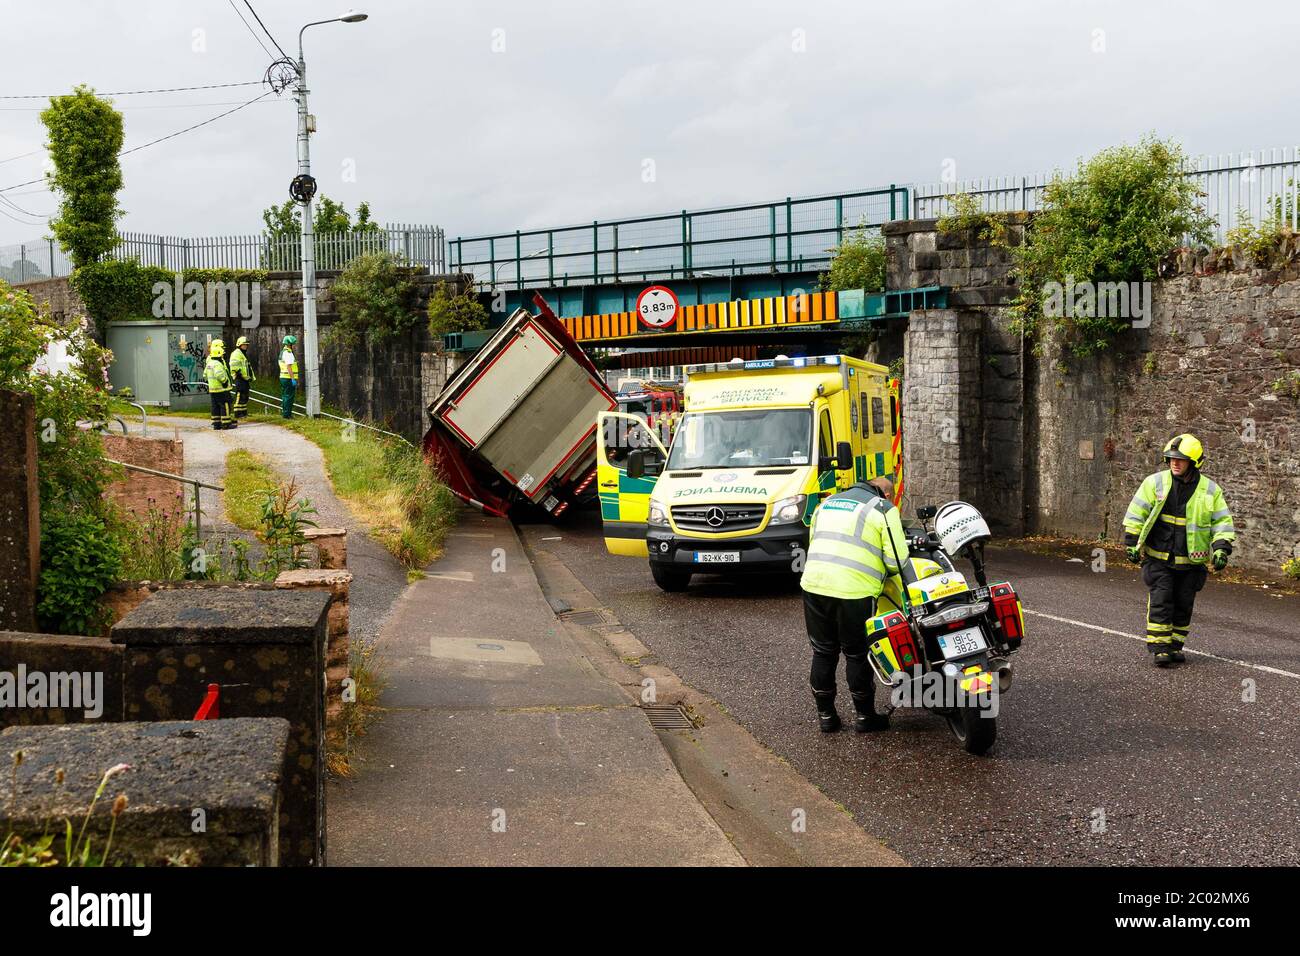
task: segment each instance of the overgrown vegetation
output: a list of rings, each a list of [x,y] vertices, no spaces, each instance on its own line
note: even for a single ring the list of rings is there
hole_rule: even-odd
[[[164,283],[171,287],[179,275],[163,267],[143,265],[135,258],[123,260],[110,259],[88,264],[74,271],[68,280],[88,313],[102,330],[106,322],[134,319],[154,319],[155,284]],[[192,269],[179,276],[185,284],[193,282],[201,284],[206,292],[209,283],[262,282],[268,273],[260,269]],[[185,303],[184,299],[172,307],[179,310]]]
[[[1245,252],[1251,265],[1264,269],[1273,268],[1291,260],[1300,250],[1300,233],[1291,227],[1290,219],[1291,211],[1283,208],[1283,200],[1280,196],[1275,198],[1270,212],[1258,223],[1252,221],[1248,211],[1243,209],[1238,211],[1238,225],[1224,234],[1227,246],[1238,246]]]
[[[1060,334],[1062,342],[1074,355],[1087,356],[1107,349],[1115,334],[1130,325],[1128,318],[1108,314],[1045,316],[1043,305],[1047,284],[1153,281],[1159,259],[1188,239],[1195,242],[1209,243],[1213,221],[1199,205],[1200,195],[1193,180],[1182,174],[1183,154],[1180,146],[1148,137],[1137,145],[1112,147],[1081,163],[1071,179],[1058,175],[1045,188],[1042,205],[1022,243],[1012,248],[1019,294],[1011,310],[1015,326],[1031,337],[1041,332],[1047,322]]]
[[[978,197],[968,193],[961,192],[949,196],[949,211],[938,220],[937,227],[940,232],[971,232],[976,239],[1002,245],[1005,241],[1006,235],[1005,224],[999,217],[984,211]]]
[[[1290,578],[1300,580],[1300,558],[1292,557],[1283,563],[1281,567],[1282,572]]]
[[[419,450],[399,440],[323,418],[295,418],[282,423],[321,446],[334,491],[367,526],[370,535],[408,568],[421,568],[440,555],[445,535],[454,522],[459,502],[437,478]]]
[[[110,527],[113,515],[102,494],[111,474],[98,431],[108,419],[107,370],[112,354],[95,343],[84,319],[57,320],[35,306],[30,296],[0,281],[0,387],[34,397],[39,495],[41,514],[41,568],[37,599],[38,624],[45,632],[95,634],[107,616],[98,601],[106,587],[120,576],[124,556]],[[71,365],[62,373],[46,366],[45,354],[52,342],[63,342]]]
[[[432,290],[427,307],[430,334],[440,341],[443,335],[451,333],[480,330],[487,327],[489,315],[471,288],[461,292],[447,282],[441,282]]]
[[[49,107],[39,115],[47,130],[48,150],[53,169],[46,174],[47,183],[60,197],[59,214],[49,223],[54,235],[76,268],[98,261],[117,244],[116,223],[122,211],[116,201],[123,182],[118,156],[123,144],[123,116],[113,108],[110,101],[98,97],[85,85],[76,87],[71,94],[51,98]]]
[[[75,837],[73,820],[65,818],[60,826],[47,818],[40,836],[32,838],[15,833],[11,824],[0,846],[0,867],[50,867],[60,865],[75,867],[105,867],[108,863],[118,820],[129,804],[126,794],[121,792],[115,799],[110,809],[110,827],[102,849],[97,849],[91,836],[86,832],[96,807],[112,778],[131,768],[124,764],[117,764],[103,774]],[[25,759],[25,751],[19,750],[12,754],[9,817],[12,822],[17,805],[18,793],[18,771]],[[54,774],[54,785],[60,789],[65,785],[66,771],[59,767]],[[56,840],[61,840],[62,857],[55,852]]]
[[[226,514],[233,524],[246,530],[256,530],[259,525],[266,493],[278,485],[278,477],[264,457],[243,449],[236,449],[227,453],[223,495]]]
[[[353,346],[364,337],[375,343],[412,328],[418,320],[415,304],[417,288],[412,269],[387,252],[376,252],[361,255],[352,260],[332,286],[332,293],[340,316],[330,327],[323,340],[327,346]]]
[[[378,252],[385,248],[381,226],[372,220],[369,204],[363,201],[357,206],[355,221],[344,205],[321,195],[313,203],[312,225],[315,235],[348,234],[352,236],[347,253],[358,247]],[[262,265],[272,270],[295,270],[300,268],[302,206],[289,198],[281,204],[268,207],[262,214],[267,245],[262,257]],[[334,249],[317,247],[317,268],[337,268],[343,265]]]
[[[879,292],[885,289],[886,259],[886,245],[883,235],[869,234],[864,223],[847,234],[839,245],[835,247],[829,270],[821,278],[822,289],[829,291],[837,291],[863,289],[868,292]]]

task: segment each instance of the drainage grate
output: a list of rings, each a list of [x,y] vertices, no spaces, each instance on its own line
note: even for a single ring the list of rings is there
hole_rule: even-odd
[[[662,704],[649,704],[641,706],[652,727],[657,730],[693,729],[695,725],[685,712],[680,705]]]
[[[584,626],[598,627],[609,623],[602,613],[598,610],[569,610],[560,613],[560,617],[565,621]]]

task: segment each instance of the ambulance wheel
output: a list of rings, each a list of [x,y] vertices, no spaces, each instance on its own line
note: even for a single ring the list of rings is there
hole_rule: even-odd
[[[991,748],[996,739],[996,718],[988,715],[987,710],[978,707],[967,706],[958,708],[946,718],[952,732],[965,751],[975,755],[983,755]]]
[[[665,592],[681,592],[688,588],[692,575],[688,572],[679,572],[668,570],[652,564],[651,569],[652,576],[657,586]]]

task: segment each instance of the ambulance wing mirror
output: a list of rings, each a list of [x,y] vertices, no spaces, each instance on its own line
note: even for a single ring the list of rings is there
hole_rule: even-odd
[[[937,506],[922,506],[917,509],[917,517],[924,522],[934,518],[937,513]]]
[[[839,470],[848,470],[854,468],[854,458],[851,445],[848,441],[842,441],[837,444],[836,467]]]
[[[630,451],[627,464],[627,477],[632,478],[655,477],[661,473],[662,458],[657,449],[640,449]]]

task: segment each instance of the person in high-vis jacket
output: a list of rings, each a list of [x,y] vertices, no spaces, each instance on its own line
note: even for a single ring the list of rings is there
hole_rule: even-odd
[[[247,357],[248,341],[246,336],[240,336],[230,357],[228,365],[233,380],[234,392],[233,414],[236,419],[246,417],[248,413],[248,403],[251,384],[255,379],[255,374]]]
[[[231,397],[232,380],[229,369],[224,359],[224,343],[218,339],[211,342],[205,368],[205,376],[211,403],[211,419],[213,429],[218,430],[237,427],[232,414]]]
[[[875,615],[876,600],[889,577],[899,574],[901,562],[907,560],[908,546],[898,510],[892,503],[892,482],[886,476],[852,486],[822,502],[813,516],[808,550],[801,580],[804,602],[805,622],[813,652],[810,679],[821,731],[830,733],[840,729],[841,721],[835,707],[837,666],[841,652],[846,660],[846,677],[856,713],[854,728],[859,732],[887,729],[888,716],[874,712],[874,682],[868,660],[867,622]]]
[[[1190,434],[1177,435],[1166,444],[1162,453],[1170,468],[1146,477],[1129,505],[1124,521],[1126,553],[1130,561],[1142,564],[1143,580],[1149,590],[1146,639],[1156,667],[1183,662],[1196,594],[1205,586],[1208,563],[1218,572],[1226,567],[1236,537],[1232,517],[1219,485],[1200,472],[1205,456],[1201,442]]]
[[[298,384],[299,370],[292,346],[296,344],[296,337],[292,335],[285,335],[282,341],[282,350],[279,357],[279,372],[281,391],[281,417],[287,419],[292,417],[294,401]]]

